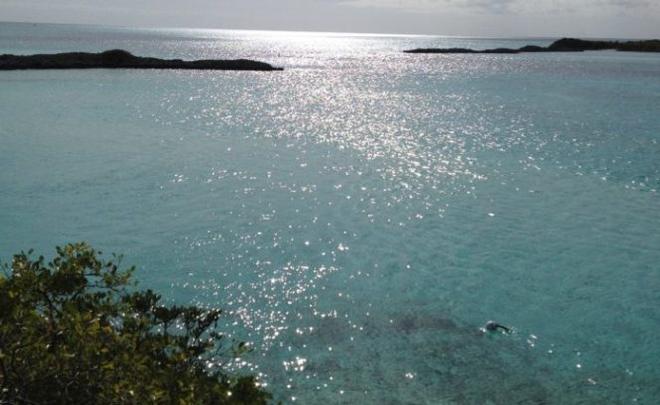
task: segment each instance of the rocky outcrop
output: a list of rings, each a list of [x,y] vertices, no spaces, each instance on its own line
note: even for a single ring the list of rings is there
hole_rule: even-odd
[[[546,51],[563,52],[575,52],[599,50],[611,50],[615,49],[619,43],[614,41],[593,41],[570,38],[564,38],[554,42],[546,48]]]
[[[660,40],[626,41],[628,42],[610,41],[594,41],[569,38],[564,38],[553,42],[549,47],[544,47],[532,45],[528,45],[517,49],[503,48],[480,50],[476,50],[465,48],[422,48],[403,51],[406,53],[429,53],[452,54],[511,54],[537,52],[578,52],[596,50],[609,50],[643,52],[660,52]]]
[[[25,56],[21,55],[0,55],[0,70],[52,69],[86,69],[99,68],[122,69],[182,69],[205,70],[241,70],[268,71],[283,70],[266,63],[246,59],[228,60],[207,60],[185,61],[178,59],[163,59],[135,56],[125,50],[110,50],[99,53],[87,53],[79,52],[52,54],[41,54]]]

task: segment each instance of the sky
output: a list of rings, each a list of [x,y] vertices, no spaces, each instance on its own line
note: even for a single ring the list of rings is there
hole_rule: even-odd
[[[414,34],[450,35],[496,37],[557,37],[566,36],[616,38],[660,38],[660,0],[275,0],[0,0],[0,21],[48,22],[116,25],[125,26],[249,29]]]

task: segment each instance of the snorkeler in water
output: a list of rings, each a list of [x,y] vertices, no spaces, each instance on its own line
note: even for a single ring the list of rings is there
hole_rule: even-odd
[[[490,332],[494,332],[498,330],[498,329],[503,331],[506,333],[511,333],[511,329],[508,327],[500,324],[493,321],[489,321],[481,328],[485,333],[486,331]]]

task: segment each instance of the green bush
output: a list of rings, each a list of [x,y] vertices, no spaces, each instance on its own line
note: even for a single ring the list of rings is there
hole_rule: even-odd
[[[264,404],[271,398],[252,376],[230,376],[218,366],[209,367],[246,348],[243,344],[224,343],[223,336],[215,329],[221,312],[217,310],[205,311],[196,307],[165,306],[160,301],[160,296],[151,291],[136,291],[130,279],[134,268],[123,271],[113,261],[102,261],[95,250],[83,243],[57,248],[57,256],[47,264],[43,258],[33,259],[30,252],[15,255],[11,265],[4,265],[4,275],[0,273],[0,403],[79,404],[165,403],[170,404]]]

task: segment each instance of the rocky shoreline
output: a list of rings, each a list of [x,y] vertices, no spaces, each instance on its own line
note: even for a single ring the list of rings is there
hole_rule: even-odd
[[[594,41],[569,38],[564,38],[554,42],[548,47],[529,45],[517,49],[507,48],[500,48],[481,50],[475,50],[467,48],[422,48],[407,50],[403,51],[406,53],[429,53],[452,54],[511,54],[541,52],[579,52],[593,50],[612,50],[632,52],[660,52],[660,40],[646,40],[621,42],[617,41]]]
[[[58,69],[90,69],[97,68],[120,69],[177,69],[200,70],[240,70],[263,71],[279,71],[284,69],[275,67],[267,63],[245,59],[229,60],[207,60],[185,61],[178,59],[163,59],[135,56],[125,50],[110,50],[99,53],[90,53],[78,52],[51,54],[24,55],[0,55],[0,70]]]

